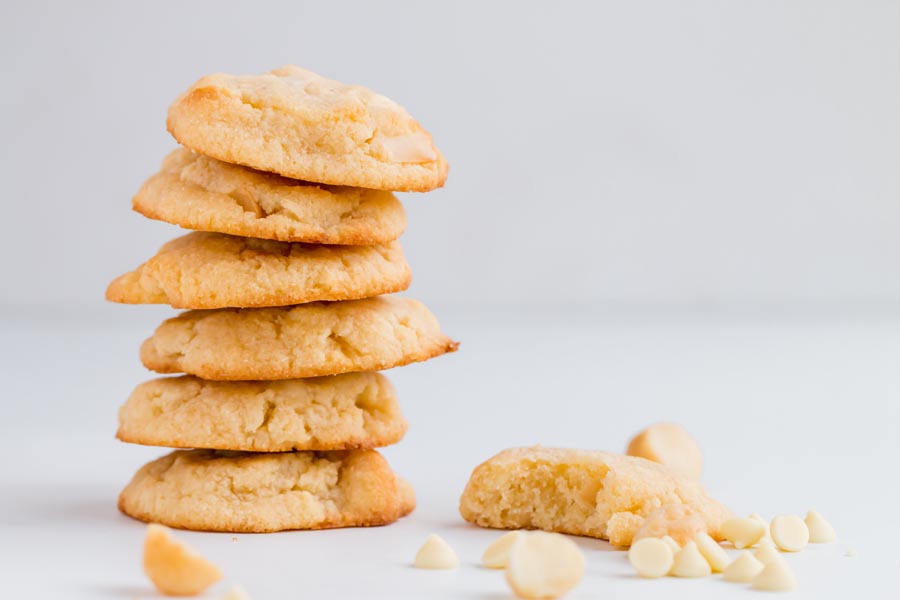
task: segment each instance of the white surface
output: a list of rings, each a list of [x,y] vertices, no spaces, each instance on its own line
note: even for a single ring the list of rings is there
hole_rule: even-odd
[[[16,219],[0,239],[1,302],[94,301],[112,277],[137,265],[177,232],[128,212],[129,199],[174,145],[163,124],[168,104],[202,74],[218,71],[254,73],[292,62],[345,81],[366,84],[402,102],[431,132],[452,166],[448,187],[426,196],[405,195],[411,223],[404,241],[420,288],[436,299],[838,299],[900,299],[900,170],[900,35],[900,3],[892,0],[691,1],[651,0],[552,2],[514,0],[435,2],[194,1],[174,3],[4,1],[0,7],[0,50],[5,90],[0,96],[4,206]],[[35,270],[52,270],[53,277],[35,277]]]
[[[739,513],[801,513],[813,505],[832,521],[841,540],[786,557],[800,582],[794,598],[896,598],[898,593],[897,507],[900,502],[896,472],[900,386],[900,314],[895,310],[861,307],[851,310],[803,308],[668,311],[557,305],[511,310],[488,306],[434,306],[447,330],[464,342],[458,354],[390,372],[412,427],[406,440],[384,451],[396,469],[415,484],[420,504],[413,516],[384,528],[261,535],[179,534],[222,567],[228,582],[241,582],[254,598],[509,598],[502,574],[477,567],[481,552],[499,533],[467,526],[458,516],[455,503],[473,466],[505,446],[535,443],[620,450],[634,431],[655,420],[670,419],[683,423],[700,441],[708,458],[704,479],[710,491]],[[136,360],[137,346],[166,310],[109,306],[96,313],[52,311],[10,313],[1,321],[0,374],[4,383],[4,417],[0,426],[0,562],[4,598],[155,598],[140,568],[143,526],[116,513],[115,495],[139,465],[164,451],[115,442],[115,410],[136,383],[149,377]],[[588,561],[587,577],[570,598],[683,598],[762,597],[719,579],[644,581],[634,577],[624,555],[600,541],[579,539]],[[442,534],[460,554],[464,566],[453,572],[419,572],[409,566],[416,549],[430,531]],[[207,596],[220,597],[228,587],[223,583]],[[859,551],[854,559],[842,556],[849,547]]]

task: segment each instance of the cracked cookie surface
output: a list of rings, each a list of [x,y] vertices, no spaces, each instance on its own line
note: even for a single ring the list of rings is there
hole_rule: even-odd
[[[286,66],[261,75],[214,74],[201,78],[169,107],[166,127],[179,143],[201,154],[220,160],[311,182],[394,191],[427,191],[442,186],[447,176],[447,163],[434,145],[430,134],[397,103],[362,86],[347,85],[294,66]]]
[[[335,376],[275,381],[244,381],[224,382],[208,381],[189,376],[156,379],[140,384],[119,411],[118,439],[126,442],[168,447],[273,452],[304,450],[331,450],[380,447],[399,442],[407,428],[394,389],[386,377],[377,373],[349,373]]]
[[[690,506],[705,522],[712,537],[721,541],[720,526],[730,515],[730,511],[710,497],[699,482],[667,467],[645,459],[598,451],[538,447],[507,449],[478,466],[473,472],[460,501],[460,514],[468,521],[484,527],[507,529],[530,528],[607,539],[615,546],[629,546],[637,530],[649,514],[663,505],[682,504]]]
[[[280,242],[206,232],[193,232],[166,243],[157,254],[135,270],[118,277],[108,287],[106,297],[109,301],[136,304],[169,304],[176,308],[210,309],[228,307],[282,306],[324,300],[331,301],[363,298],[405,290],[410,285],[411,273],[398,241],[375,246],[330,246]]]
[[[405,211],[399,200],[389,192],[360,188],[323,185],[285,178],[277,175],[223,162],[180,148],[165,157],[160,171],[145,182],[132,200],[133,209],[145,216],[191,229],[288,242],[355,245],[372,245],[393,241],[403,233],[406,225]]]
[[[380,296],[359,300],[313,303],[287,307],[248,309],[224,309],[186,312],[163,323],[141,347],[141,360],[147,368],[162,373],[185,373],[211,380],[268,380],[301,378],[360,371],[377,371],[428,359],[455,350],[458,344],[442,333],[437,318],[421,303],[408,297]]]
[[[120,494],[118,505],[122,512],[136,519],[184,529],[232,532],[269,532],[292,529],[318,529],[389,524],[415,509],[415,500],[410,485],[395,475],[383,457],[373,449],[330,452],[244,453],[205,450],[177,450],[143,466]]]

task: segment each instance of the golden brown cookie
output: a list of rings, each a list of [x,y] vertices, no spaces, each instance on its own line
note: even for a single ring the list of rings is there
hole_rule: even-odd
[[[426,191],[442,186],[447,176],[447,163],[434,145],[431,136],[397,103],[364,87],[343,84],[294,66],[288,66],[260,75],[215,74],[201,78],[175,101],[169,109],[167,124],[169,132],[183,145],[199,153],[220,160],[311,182],[385,190]]]
[[[376,246],[330,246],[280,242],[205,232],[194,232],[170,241],[153,257],[133,271],[118,277],[108,287],[106,297],[110,301],[135,304],[169,304],[177,308],[210,309],[226,307],[249,307],[282,306],[325,300],[329,301],[364,298],[405,290],[410,285],[411,273],[398,241]]]
[[[224,382],[208,381],[189,376],[157,379],[140,384],[119,412],[118,438],[126,442],[180,448],[200,448],[265,452],[308,450],[322,451],[386,446],[400,441],[407,428],[393,388],[387,378],[377,373],[350,373],[335,376],[274,381],[242,381]]]
[[[145,465],[119,495],[119,510],[139,520],[190,530],[238,532],[269,532],[292,529],[318,529],[389,524],[410,512],[416,507],[411,488],[394,474],[382,456],[374,450],[322,452],[250,453],[205,450],[177,450]]]
[[[460,511],[463,518],[480,526],[507,529],[529,528],[608,539],[615,546],[629,546],[635,533],[649,514],[663,505],[687,504],[706,522],[710,535],[721,541],[720,525],[731,515],[728,509],[709,497],[699,482],[672,469],[645,459],[597,451],[535,447],[506,449],[477,467],[472,474],[460,501]]]
[[[182,372],[213,380],[258,380],[291,379],[358,371],[376,371],[425,360],[457,349],[458,344],[443,334],[436,318],[419,301],[399,296],[382,296],[374,298],[341,302],[313,303],[288,307],[253,309],[222,309],[211,311],[189,311],[164,322],[141,347],[141,360],[148,369],[163,373]]]
[[[133,199],[133,209],[145,216],[191,229],[288,242],[357,245],[381,244],[397,239],[405,230],[406,218],[403,206],[393,194],[384,191],[309,183],[223,162],[179,148],[167,156],[160,171],[145,182]]]

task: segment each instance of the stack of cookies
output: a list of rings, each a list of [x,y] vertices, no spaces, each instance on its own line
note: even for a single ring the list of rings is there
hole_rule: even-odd
[[[138,519],[189,529],[252,532],[386,524],[410,512],[416,503],[410,486],[395,474],[375,448],[399,442],[407,427],[390,382],[376,371],[425,360],[456,349],[427,308],[413,299],[387,295],[407,289],[411,275],[397,239],[406,227],[403,207],[390,191],[427,191],[444,185],[448,167],[427,133],[400,105],[363,87],[344,85],[292,66],[258,76],[213,75],[201,79],[170,106],[167,128],[183,147],[170,154],[134,198],[134,208],[143,215],[196,231],[168,242],[153,258],[109,284],[107,299],[121,303],[169,305],[190,310],[164,322],[141,347],[141,362],[154,372],[184,374],[140,384],[119,412],[119,440],[180,449],[142,467],[119,497],[120,510]]]

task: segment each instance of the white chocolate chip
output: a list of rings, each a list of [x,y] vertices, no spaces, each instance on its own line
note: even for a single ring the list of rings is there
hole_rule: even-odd
[[[770,525],[770,533],[775,544],[782,550],[795,552],[803,549],[807,546],[809,539],[809,531],[805,522],[799,517],[795,515],[782,515],[774,518]]]
[[[671,423],[660,423],[651,426],[637,434],[629,443],[626,451],[627,455],[645,458],[652,461],[667,465],[692,477],[699,478],[702,472],[703,462],[702,452],[696,442],[685,429],[678,425]]]
[[[543,532],[532,532],[521,536],[510,548],[506,570],[506,579],[513,592],[520,598],[534,599],[541,598],[556,598],[565,594],[577,585],[584,575],[585,561],[582,553],[576,544],[563,535]]]
[[[223,597],[223,600],[251,600],[249,595],[244,588],[238,585],[234,585]]]
[[[713,572],[722,572],[728,565],[731,561],[724,549],[710,536],[706,533],[701,533],[696,536],[694,540],[700,552],[707,561]]]
[[[679,552],[675,554],[672,570],[672,575],[679,577],[702,577],[710,575],[712,571],[710,565],[700,552],[695,541],[691,540],[685,544]]]
[[[734,547],[740,549],[754,545],[763,537],[766,528],[764,523],[752,518],[734,518],[726,520],[722,525],[721,530],[723,537],[734,545]]]
[[[672,551],[673,555],[681,549],[681,546],[675,539],[668,535],[664,535],[661,539],[669,545]]]
[[[754,512],[749,515],[748,514],[748,518],[754,519],[759,521],[765,526],[765,530],[764,534],[761,539],[767,539],[772,540],[769,531],[769,522],[760,515]]]
[[[763,568],[752,580],[751,585],[753,589],[768,591],[789,591],[796,588],[796,580],[793,574],[783,559],[779,557],[766,565]]]
[[[809,542],[814,543],[821,543],[832,542],[836,540],[836,534],[834,529],[830,523],[824,519],[822,515],[811,508],[807,514],[805,520],[809,533]]]
[[[628,552],[628,560],[641,577],[654,578],[665,576],[673,568],[674,554],[672,549],[666,541],[656,538],[643,538],[633,543]]]
[[[513,544],[521,537],[526,534],[521,531],[510,531],[500,537],[485,550],[482,557],[482,563],[485,567],[495,569],[504,569],[507,565],[509,551]]]
[[[772,540],[764,537],[758,544],[753,556],[763,565],[767,564],[773,560],[780,558],[779,554]]]
[[[733,561],[726,568],[723,572],[723,577],[725,581],[745,583],[751,582],[756,575],[763,570],[764,565],[760,562],[748,551],[744,551]]]
[[[200,594],[211,585],[222,578],[222,573],[217,567],[195,552],[185,544],[172,537],[169,528],[155,524],[150,524],[146,531],[143,563],[145,572],[159,591],[167,595],[179,595],[188,596]]]
[[[453,569],[459,566],[459,558],[453,549],[439,536],[435,534],[430,534],[415,556],[414,567],[422,569]]]

